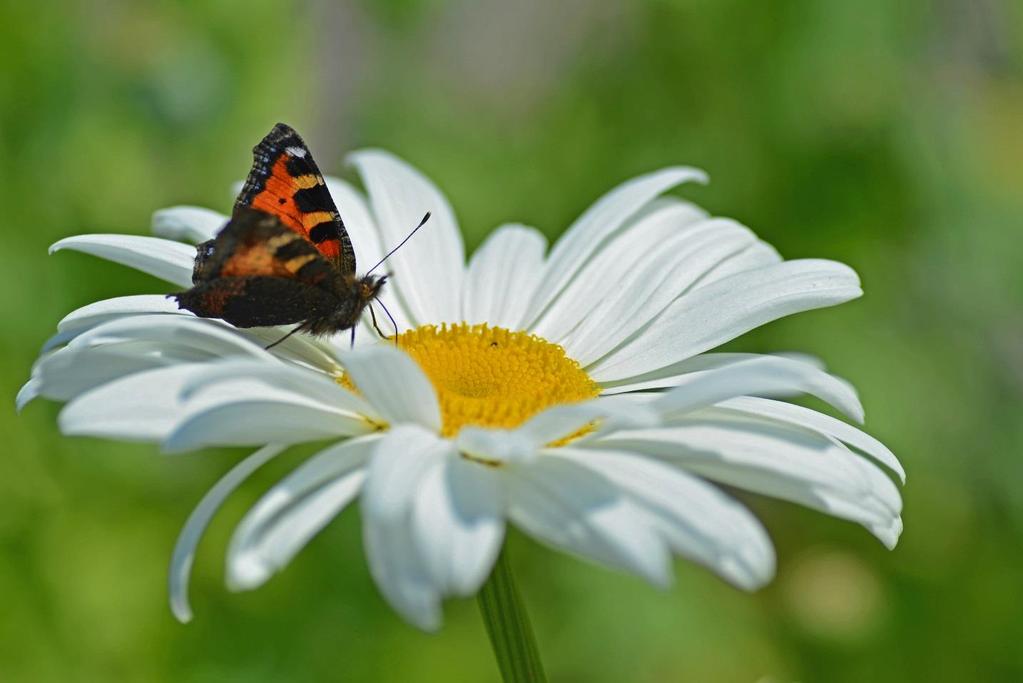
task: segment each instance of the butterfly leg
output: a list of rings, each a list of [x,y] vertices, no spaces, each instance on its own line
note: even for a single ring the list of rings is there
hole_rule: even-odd
[[[396,321],[390,312],[380,299],[373,299],[379,303],[390,320],[394,329],[394,342],[397,347],[398,345],[398,335],[399,333]],[[388,337],[380,331],[378,326],[377,329],[383,339]],[[376,324],[375,317],[374,315],[373,321],[375,326]],[[372,307],[370,307],[371,315],[373,311]]]
[[[301,325],[297,326],[285,335],[276,341],[264,347],[265,350],[269,350],[286,340],[301,329]]]
[[[373,307],[371,305],[368,307],[371,315],[372,324],[374,328],[380,336],[381,338],[386,339],[387,335],[382,331],[378,324]]]
[[[350,338],[350,347],[354,349],[355,343],[356,327],[354,324],[351,329]]]

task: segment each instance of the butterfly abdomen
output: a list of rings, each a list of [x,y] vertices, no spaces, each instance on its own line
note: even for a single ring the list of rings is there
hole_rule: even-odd
[[[322,288],[273,276],[249,276],[244,277],[225,277],[197,285],[189,290],[173,295],[181,307],[191,311],[200,317],[219,318],[237,327],[243,328],[301,323],[330,318],[337,308],[338,300]]]

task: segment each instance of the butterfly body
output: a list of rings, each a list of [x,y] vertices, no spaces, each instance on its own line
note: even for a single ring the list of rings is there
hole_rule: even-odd
[[[238,198],[230,221],[213,240],[198,244],[191,289],[172,295],[181,307],[201,317],[220,318],[239,328],[300,323],[296,330],[324,336],[352,328],[386,281],[386,276],[356,276],[356,261],[352,244],[323,179],[304,142],[290,127],[279,123],[254,149],[254,163]]]

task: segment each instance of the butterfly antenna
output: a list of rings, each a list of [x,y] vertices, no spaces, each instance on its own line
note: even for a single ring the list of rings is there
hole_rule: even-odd
[[[378,302],[391,322],[395,330],[394,339],[395,345],[398,346],[398,327],[394,318],[387,308],[380,299],[376,298],[374,300]],[[387,337],[377,328],[383,338]],[[374,319],[374,325],[376,325],[375,317]],[[371,310],[370,308],[372,315],[372,307]]]
[[[269,350],[283,342],[293,335],[301,329],[301,325],[297,326],[281,338],[265,347],[264,348],[265,350]]]
[[[406,243],[417,231],[424,226],[431,216],[431,212],[427,212],[419,224],[396,246],[392,249],[377,263],[367,271],[367,275],[371,273]]]

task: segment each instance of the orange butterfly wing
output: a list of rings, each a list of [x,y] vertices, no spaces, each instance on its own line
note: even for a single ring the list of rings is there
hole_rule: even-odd
[[[236,207],[249,207],[274,215],[287,227],[305,238],[342,273],[354,275],[356,268],[356,260],[350,239],[323,178],[307,147],[299,135],[287,125],[280,123],[253,149],[253,166],[236,201]]]

